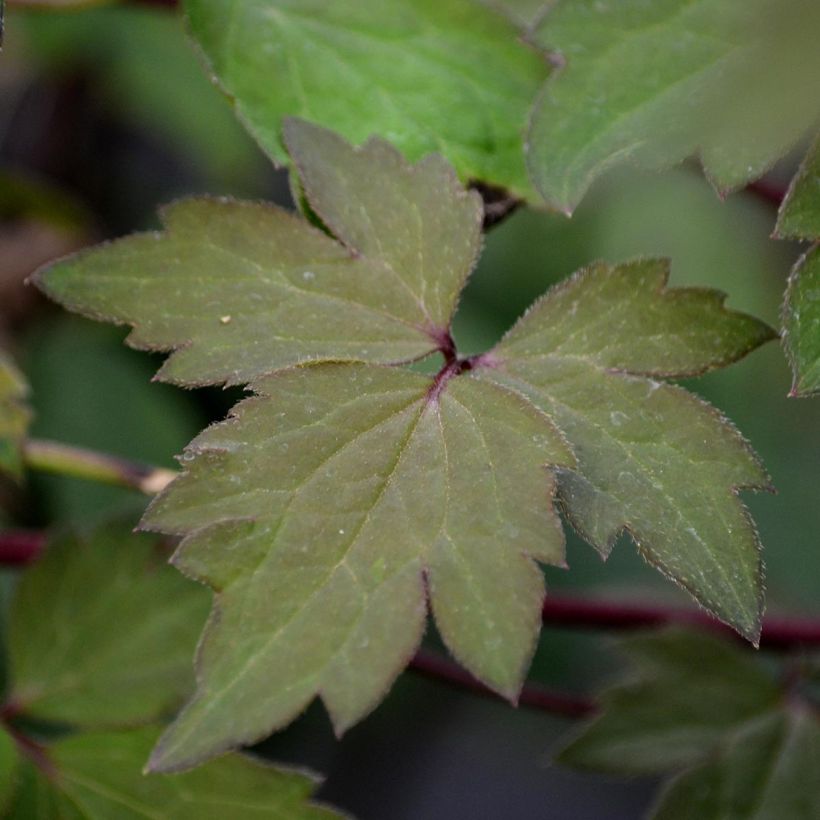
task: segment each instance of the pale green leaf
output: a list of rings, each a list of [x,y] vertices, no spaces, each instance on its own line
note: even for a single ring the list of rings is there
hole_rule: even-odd
[[[28,427],[30,414],[25,404],[28,389],[22,376],[8,358],[0,352],[0,472],[6,472],[18,477],[22,470],[22,462],[21,445]]]
[[[700,765],[680,775],[668,784],[653,815],[654,820],[727,820],[815,820],[820,814],[820,722],[815,714],[802,706],[767,714],[728,737],[715,754]]]
[[[239,116],[274,161],[287,162],[281,131],[284,116],[299,116],[333,129],[352,142],[361,142],[373,133],[388,139],[413,161],[435,150],[452,162],[461,180],[484,179],[525,197],[530,193],[521,141],[532,101],[549,68],[544,56],[520,41],[514,25],[493,8],[468,0],[367,0],[331,3],[311,0],[185,0],[191,32],[204,51],[211,69],[234,102]]]
[[[303,773],[278,769],[245,756],[230,755],[186,774],[145,776],[142,772],[144,761],[157,737],[157,730],[151,728],[115,733],[78,735],[57,741],[47,749],[54,772],[48,777],[30,765],[26,765],[25,780],[8,813],[10,820],[134,820],[141,818],[172,820],[225,820],[229,818],[269,818],[279,820],[318,820],[341,816],[332,810],[309,802],[316,781]]]
[[[10,685],[9,702],[29,717],[87,727],[128,725],[158,719],[177,704],[193,687],[190,659],[208,607],[207,593],[167,566],[167,557],[154,538],[133,535],[125,527],[108,527],[88,538],[64,537],[50,545],[44,558],[23,575],[11,607],[8,640]]]
[[[772,677],[752,655],[724,641],[681,630],[669,631],[623,641],[619,644],[633,662],[636,671],[632,679],[605,692],[601,700],[602,714],[581,730],[580,736],[559,754],[559,761],[570,766],[624,774],[656,774],[698,762],[731,730],[775,707],[780,699],[779,689]]]
[[[692,593],[701,604],[753,641],[758,638],[762,603],[762,572],[758,539],[748,514],[736,494],[738,489],[768,487],[766,472],[741,436],[716,410],[678,387],[660,382],[648,376],[693,374],[729,362],[773,336],[765,324],[721,307],[722,295],[706,290],[665,290],[667,264],[651,259],[614,268],[598,263],[546,294],[484,360],[481,376],[519,391],[553,419],[572,445],[579,463],[575,471],[562,470],[559,493],[567,517],[583,536],[606,557],[621,530],[628,530],[644,558]]]
[[[696,153],[713,184],[723,194],[758,177],[793,146],[815,122],[820,111],[815,79],[820,71],[820,5],[813,0],[639,0],[558,0],[541,20],[536,35],[540,45],[559,52],[567,65],[546,83],[536,106],[528,138],[528,163],[535,185],[549,203],[570,213],[593,181],[611,166],[628,161],[649,169],[669,167]]]
[[[779,209],[776,233],[780,238],[820,239],[820,139],[818,139],[808,152],[790,185],[788,192]]]
[[[479,679],[514,700],[533,651],[540,624],[543,579],[533,559],[563,564],[563,535],[550,503],[553,480],[546,463],[572,464],[572,456],[546,417],[517,395],[465,375],[433,381],[417,374],[367,365],[325,363],[288,371],[253,384],[260,395],[241,404],[232,419],[203,433],[185,453],[186,472],[148,509],[146,526],[188,535],[174,561],[183,571],[208,582],[217,591],[216,608],[198,658],[199,690],[157,747],[152,767],[168,770],[187,766],[236,744],[252,742],[290,721],[319,693],[340,732],[373,708],[418,646],[423,629],[428,596],[440,632],[453,653]]]
[[[816,245],[798,261],[790,275],[783,312],[783,343],[793,371],[794,379],[790,396],[808,396],[820,393],[820,248]]]
[[[134,325],[129,342],[138,347],[176,351],[161,369],[160,378],[183,384],[242,383],[273,370],[309,360],[346,358],[388,363],[416,359],[438,349],[480,246],[481,202],[479,196],[458,186],[451,170],[433,156],[411,167],[388,146],[376,140],[357,150],[316,127],[293,120],[288,125],[289,144],[299,162],[312,204],[338,232],[344,246],[302,219],[273,206],[211,199],[187,200],[163,210],[164,233],[139,235],[75,255],[40,272],[35,281],[53,298],[71,309],[97,318]],[[357,179],[349,171],[367,166],[366,179]],[[350,197],[347,203],[331,204],[338,195]]]

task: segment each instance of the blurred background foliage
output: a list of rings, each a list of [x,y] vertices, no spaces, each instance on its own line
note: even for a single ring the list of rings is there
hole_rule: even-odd
[[[274,170],[234,118],[228,101],[210,84],[176,14],[159,8],[114,5],[77,11],[7,10],[5,45],[0,60],[0,344],[14,354],[33,386],[34,434],[164,465],[206,424],[221,417],[242,392],[211,389],[186,392],[149,381],[160,359],[123,347],[124,332],[65,315],[21,284],[43,262],[94,241],[156,226],[155,207],[174,198],[200,192],[289,202],[286,176]],[[321,795],[362,818],[511,817],[636,817],[647,804],[654,784],[598,781],[588,790],[589,776],[548,768],[548,751],[566,724],[558,719],[454,692],[406,673],[381,709],[337,744],[321,707],[314,705],[294,726],[263,744],[261,750],[279,760],[313,766],[329,776]],[[746,191],[721,202],[694,166],[662,174],[620,173],[597,185],[572,218],[523,208],[487,235],[484,254],[461,303],[455,334],[463,353],[484,350],[549,286],[596,258],[618,261],[639,255],[671,256],[673,285],[708,285],[728,292],[729,304],[778,325],[780,301],[797,246],[769,239],[775,216],[773,205]],[[820,402],[787,400],[790,377],[781,349],[772,343],[731,369],[693,380],[686,385],[721,408],[752,441],[773,476],[779,495],[746,495],[766,549],[769,611],[820,611],[816,590],[820,572],[818,483]],[[19,526],[62,526],[130,511],[136,523],[143,500],[125,491],[33,475],[21,490],[2,489],[1,523]],[[607,565],[569,533],[569,573],[551,569],[546,576],[549,589],[574,588],[595,596],[690,603],[644,564],[624,537]],[[545,629],[530,677],[548,684],[588,691],[611,673],[616,663],[603,640],[586,634]],[[796,161],[790,159],[772,173],[775,181],[787,178]]]

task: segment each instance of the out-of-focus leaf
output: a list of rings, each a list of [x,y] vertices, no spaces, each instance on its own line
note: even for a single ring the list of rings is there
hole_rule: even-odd
[[[65,314],[41,323],[29,337],[25,352],[26,372],[32,385],[33,436],[52,439],[162,466],[174,467],[173,454],[178,453],[203,424],[203,415],[189,395],[150,380],[155,364],[142,355],[122,347],[122,332]],[[132,510],[136,518],[144,507],[144,498],[126,489],[33,472],[28,477],[46,521],[86,526]]]
[[[300,772],[281,770],[242,755],[230,755],[186,774],[145,776],[140,769],[158,734],[154,728],[114,733],[82,734],[59,740],[48,747],[47,754],[53,769],[49,777],[25,763],[25,778],[6,815],[12,820],[136,820],[159,817],[169,820],[225,820],[229,818],[268,818],[279,820],[322,820],[340,816],[336,811],[308,802],[317,783],[310,777]]]
[[[235,100],[237,113],[265,150],[277,162],[288,161],[281,135],[284,116],[300,116],[333,129],[352,142],[360,142],[373,133],[388,139],[412,161],[437,150],[451,162],[462,180],[484,179],[525,197],[531,190],[525,171],[522,139],[531,103],[549,68],[542,55],[519,41],[514,25],[492,8],[467,0],[363,0],[329,3],[318,0],[185,0],[190,27],[226,92]]]
[[[665,288],[668,266],[661,260],[646,260],[615,267],[599,263],[553,289],[528,312],[489,355],[480,375],[522,393],[553,419],[572,445],[579,463],[576,470],[561,472],[559,494],[567,517],[586,540],[607,556],[621,530],[629,531],[643,557],[694,595],[705,607],[753,641],[759,634],[762,599],[762,572],[757,535],[736,490],[769,486],[766,473],[740,434],[713,408],[677,387],[656,381],[655,377],[694,374],[735,360],[774,335],[766,325],[748,316],[723,308],[723,295],[709,290]]]
[[[820,67],[820,6],[813,0],[677,0],[602,2],[595,0],[562,0],[553,4],[538,26],[537,42],[561,53],[567,65],[546,83],[536,106],[528,138],[528,162],[533,181],[551,205],[571,213],[594,179],[611,166],[629,161],[651,170],[671,166],[696,153],[718,191],[731,191],[758,177],[797,142],[820,114],[816,80]]]
[[[0,472],[6,472],[18,477],[22,470],[21,444],[28,428],[30,413],[24,401],[29,391],[21,374],[6,356],[0,352]]]
[[[125,527],[108,527],[86,540],[68,536],[51,544],[44,558],[22,576],[10,614],[8,645],[10,657],[10,702],[27,716],[84,727],[126,726],[157,719],[178,703],[193,685],[189,662],[208,609],[207,595],[199,586],[184,579],[167,564],[167,557],[153,538],[132,536]]]
[[[481,201],[477,194],[463,191],[449,167],[434,155],[411,167],[388,144],[375,140],[356,150],[331,133],[302,122],[289,122],[289,141],[311,204],[336,232],[341,244],[293,214],[268,205],[205,199],[178,203],[164,212],[165,233],[140,235],[76,255],[41,272],[36,281],[53,298],[90,316],[135,325],[129,341],[137,347],[177,350],[159,373],[163,379],[183,384],[242,383],[277,368],[315,359],[352,359],[392,363],[421,357],[436,350],[449,324],[459,293],[480,248]]]
[[[258,181],[265,178],[266,160],[238,123],[230,108],[208,81],[194,51],[186,40],[179,16],[161,8],[140,7],[132,3],[103,8],[73,9],[70,14],[55,8],[52,14],[43,9],[22,9],[11,18],[16,30],[27,35],[27,55],[53,72],[67,72],[79,66],[93,71],[111,109],[130,122],[164,140],[212,184],[238,186],[253,192],[264,190]]]
[[[321,694],[339,732],[374,708],[417,647],[424,627],[427,596],[444,640],[463,664],[488,685],[514,700],[527,668],[539,629],[544,580],[532,559],[563,564],[563,536],[550,502],[553,484],[545,463],[572,463],[571,455],[547,418],[517,395],[470,378],[452,378],[445,386],[413,373],[365,365],[328,364],[299,368],[253,384],[259,396],[239,406],[233,419],[202,434],[185,453],[186,472],[148,509],[146,526],[188,535],[174,561],[183,571],[208,582],[217,592],[217,608],[198,657],[199,690],[160,743],[152,764],[165,770],[189,765],[234,745],[252,742],[292,720],[316,694]]]
[[[17,751],[16,745],[9,733],[4,729],[0,729],[0,813],[5,817],[5,810],[17,785],[21,761]]]
[[[757,820],[815,820],[820,814],[820,720],[807,709],[786,709],[764,715],[733,734],[703,763],[673,779],[663,792],[653,815],[654,820]]]
[[[620,645],[635,667],[633,678],[605,692],[601,704],[603,713],[582,731],[581,735],[559,754],[559,761],[570,766],[624,774],[656,774],[695,763],[711,751],[727,732],[775,707],[780,699],[779,687],[757,659],[722,640],[684,631],[670,631],[663,635],[644,636],[621,641]]]

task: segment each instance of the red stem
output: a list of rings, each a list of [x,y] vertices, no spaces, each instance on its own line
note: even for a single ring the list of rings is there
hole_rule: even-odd
[[[740,639],[735,631],[706,613],[698,610],[665,607],[658,605],[598,601],[551,596],[546,599],[542,611],[543,624],[565,628],[584,629],[629,630],[675,624],[702,628]],[[820,645],[820,620],[808,618],[785,618],[769,617],[764,621],[760,643],[761,647],[772,649],[785,649],[800,645]]]
[[[499,696],[454,662],[434,652],[422,649],[418,651],[409,664],[409,668],[422,675],[461,689],[466,689],[482,696],[495,699]],[[598,708],[593,700],[553,691],[530,684],[525,684],[521,691],[517,700],[518,705],[531,707],[572,718],[584,717],[593,713]]]
[[[760,198],[777,208],[780,206],[786,194],[786,189],[779,185],[763,178],[748,184],[746,189]]]
[[[44,548],[46,541],[45,535],[39,532],[12,530],[0,532],[0,566],[10,567],[27,565],[37,560]]]

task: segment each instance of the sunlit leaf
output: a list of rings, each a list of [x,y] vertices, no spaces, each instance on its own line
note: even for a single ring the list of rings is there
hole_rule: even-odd
[[[27,430],[30,414],[25,404],[25,399],[28,391],[22,376],[16,368],[4,354],[0,353],[0,472],[6,472],[18,477],[22,469],[21,444]]]
[[[121,726],[154,720],[171,710],[193,686],[189,662],[208,607],[207,594],[167,566],[167,555],[152,537],[132,535],[125,527],[108,527],[85,539],[67,536],[50,545],[43,559],[25,573],[19,584],[9,618],[10,691],[8,697],[15,711],[23,711],[27,716],[85,727]]]
[[[166,769],[184,766],[236,744],[252,742],[290,721],[319,693],[340,732],[373,708],[418,646],[424,627],[427,596],[444,641],[469,670],[499,692],[514,699],[528,666],[540,625],[543,580],[532,558],[563,564],[563,537],[550,503],[553,483],[545,463],[572,463],[571,455],[547,418],[517,395],[468,377],[454,377],[445,385],[412,373],[366,365],[326,364],[292,370],[253,384],[258,396],[239,406],[234,418],[203,433],[185,453],[186,473],[153,504],[144,521],[150,528],[189,534],[174,561],[183,571],[208,582],[217,592],[217,607],[198,658],[199,690],[160,744],[152,765]]]
[[[649,169],[669,167],[697,153],[709,178],[721,193],[735,189],[760,176],[801,138],[820,115],[816,78],[820,69],[820,6],[813,0],[678,0],[602,2],[598,0],[559,0],[540,21],[536,37],[541,46],[558,51],[567,65],[547,82],[536,105],[528,140],[528,164],[535,184],[550,205],[571,212],[595,178],[611,166],[628,161]]]
[[[209,65],[235,103],[237,113],[274,161],[287,162],[282,137],[282,118],[297,115],[335,130],[351,141],[361,142],[373,133],[388,139],[412,161],[435,150],[451,161],[462,180],[487,180],[524,196],[531,191],[525,170],[522,138],[532,101],[549,68],[537,50],[522,43],[513,24],[490,6],[466,0],[364,0],[334,3],[299,0],[185,0],[190,29],[207,56]]]
[[[224,820],[228,818],[268,818],[302,820],[320,820],[339,816],[336,812],[309,802],[315,783],[312,778],[299,772],[282,770],[244,756],[230,755],[186,774],[145,776],[142,772],[144,761],[157,736],[157,730],[150,728],[116,733],[83,734],[62,739],[49,746],[47,754],[52,769],[47,775],[26,763],[25,779],[12,804],[8,816],[12,820],[132,820],[161,817],[170,820]]]
[[[769,481],[759,461],[735,428],[710,406],[680,388],[655,380],[662,376],[691,375],[725,364],[774,336],[771,330],[758,320],[722,307],[723,295],[710,290],[666,289],[667,264],[661,260],[644,260],[614,268],[599,263],[552,290],[521,319],[488,358],[481,375],[520,392],[553,419],[571,443],[579,462],[576,471],[562,471],[559,492],[566,515],[579,532],[606,557],[622,529],[628,531],[645,559],[692,593],[705,607],[753,641],[758,637],[762,602],[762,571],[757,534],[736,490],[767,487]]]
[[[436,350],[451,318],[461,288],[480,248],[481,198],[460,188],[451,170],[436,156],[410,167],[389,145],[376,140],[357,150],[309,124],[291,121],[288,132],[313,206],[336,228],[341,244],[296,216],[270,205],[210,199],[187,200],[164,210],[165,232],[139,235],[78,254],[43,271],[35,280],[53,298],[87,315],[136,326],[128,341],[139,347],[176,351],[159,373],[163,379],[183,384],[242,383],[278,368],[315,359],[353,359],[394,363],[417,358]],[[368,210],[357,213],[353,202]]]

